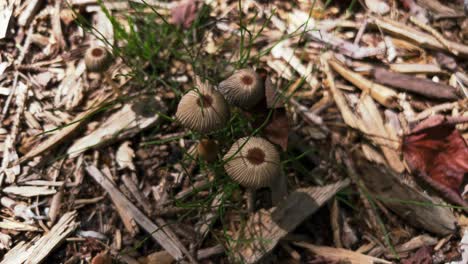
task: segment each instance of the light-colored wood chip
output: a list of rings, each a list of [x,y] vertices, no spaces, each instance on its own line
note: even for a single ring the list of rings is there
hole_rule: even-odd
[[[33,264],[40,263],[70,234],[75,230],[79,223],[75,221],[77,214],[75,210],[64,214],[53,228],[47,233],[42,236],[43,237],[38,236],[28,242],[22,241],[19,243],[5,255],[1,264]]]
[[[130,137],[155,124],[159,119],[159,113],[165,113],[165,108],[160,99],[156,97],[152,97],[141,100],[138,100],[124,105],[120,110],[110,116],[91,133],[75,141],[72,146],[68,149],[67,154],[71,157],[76,157],[81,153],[92,148],[97,147],[110,142]]]
[[[19,231],[39,231],[40,229],[36,227],[25,223],[19,222],[12,220],[6,219],[2,219],[4,220],[0,222],[0,228],[3,229]]]
[[[30,197],[48,195],[52,195],[56,193],[56,189],[51,189],[45,186],[8,186],[3,189],[3,192],[17,195],[25,197]]]
[[[296,242],[293,244],[307,249],[313,253],[317,255],[325,257],[327,259],[334,261],[355,264],[391,264],[392,262],[382,259],[366,255],[349,250],[329,247],[319,246],[313,245],[308,243],[300,242]]]

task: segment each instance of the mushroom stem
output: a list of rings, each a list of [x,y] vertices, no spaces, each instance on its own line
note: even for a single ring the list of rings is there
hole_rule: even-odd
[[[251,213],[255,212],[255,206],[256,194],[256,190],[252,188],[247,188],[246,190],[247,208],[248,212]]]
[[[272,204],[275,206],[284,199],[287,195],[287,180],[286,176],[282,170],[281,169],[281,174],[277,181],[273,181],[270,187],[271,189]]]

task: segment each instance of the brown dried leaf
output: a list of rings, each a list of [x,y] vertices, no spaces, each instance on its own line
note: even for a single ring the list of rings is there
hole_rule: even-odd
[[[286,112],[284,108],[274,109],[271,118],[268,124],[264,127],[263,132],[266,138],[272,142],[278,145],[285,151],[287,150],[289,130],[289,121]]]

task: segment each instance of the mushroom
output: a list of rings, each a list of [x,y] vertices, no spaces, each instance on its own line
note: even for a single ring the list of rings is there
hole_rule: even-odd
[[[224,156],[225,165],[224,166],[226,172],[234,181],[247,188],[248,199],[247,208],[252,212],[254,207],[253,203],[255,190],[264,187],[270,187],[272,194],[272,200],[274,205],[282,199],[286,191],[286,184],[284,175],[282,173],[280,161],[280,156],[274,145],[265,139],[258,137],[244,137],[235,142],[230,149]]]
[[[208,133],[224,127],[229,119],[230,115],[229,106],[221,93],[216,90],[207,82],[203,83],[198,76],[195,79],[197,89],[189,92],[182,97],[179,103],[176,114],[176,118],[182,125],[200,133]],[[217,157],[217,152],[218,148],[216,142],[207,138],[202,138],[199,142],[197,148],[197,152],[200,157],[208,162],[213,162]]]
[[[86,51],[85,56],[85,64],[88,71],[91,72],[102,73],[106,71],[109,67],[112,61],[111,55],[109,53],[104,47],[98,46],[93,46],[95,47],[91,47]]]
[[[260,76],[252,69],[241,69],[237,71],[227,79],[223,81],[219,84],[219,90],[225,97],[228,102],[241,108],[248,109],[256,105],[264,96],[264,85]]]
[[[197,76],[195,80],[197,87],[197,89],[190,91],[182,97],[178,105],[176,115],[176,119],[184,126],[200,133],[207,133],[224,127],[230,116],[229,108],[226,101],[222,95],[206,82],[204,84]]]
[[[114,82],[110,76],[107,71],[110,66],[112,62],[112,57],[110,53],[109,53],[107,49],[101,46],[91,46],[86,52],[84,57],[85,61],[85,65],[89,73],[90,72],[97,73],[101,76],[104,75],[104,80],[111,85],[112,89],[116,92],[119,93],[118,85]]]

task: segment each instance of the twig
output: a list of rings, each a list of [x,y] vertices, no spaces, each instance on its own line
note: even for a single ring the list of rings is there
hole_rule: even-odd
[[[417,26],[430,33],[443,45],[451,52],[456,56],[460,53],[452,47],[450,42],[447,40],[438,32],[433,28],[427,24],[424,23],[418,20],[416,17],[412,16],[411,15],[410,20],[411,22]]]
[[[439,99],[454,100],[459,98],[456,93],[454,88],[450,86],[441,83],[437,83],[427,79],[414,77],[414,76],[399,73],[395,73],[381,68],[377,68],[372,71],[372,75],[376,82],[382,84],[391,86],[401,90],[413,92],[427,97]]]
[[[432,115],[434,115],[440,112],[443,112],[451,110],[460,106],[462,102],[453,102],[451,103],[445,103],[433,106],[424,110],[407,121],[410,123],[414,123],[422,120]]]
[[[363,23],[361,25],[357,33],[353,43],[354,45],[358,45],[364,33],[368,23],[367,19],[365,19]]]
[[[435,50],[447,50],[447,48],[443,45],[435,38],[433,36],[419,31],[402,23],[392,20],[385,18],[381,18],[373,17],[371,23],[380,28],[384,31],[393,35],[407,39],[417,44],[422,47],[424,47]],[[460,56],[467,57],[468,55],[468,46],[456,42],[448,41],[450,47],[457,52]]]
[[[383,105],[391,108],[395,108],[397,106],[396,101],[397,97],[397,93],[393,90],[389,88],[382,85],[377,84],[365,78],[359,74],[352,71],[347,68],[335,59],[329,59],[328,62],[332,68],[340,74],[344,78],[349,81],[362,90],[370,94],[370,96]]]

